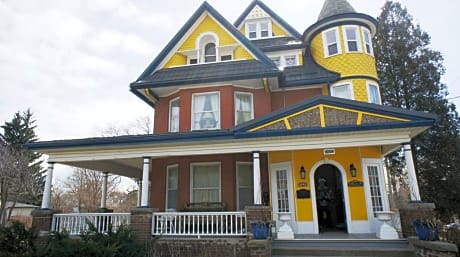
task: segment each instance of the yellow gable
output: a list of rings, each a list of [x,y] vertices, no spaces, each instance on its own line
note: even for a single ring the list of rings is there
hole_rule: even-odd
[[[176,52],[166,63],[162,68],[169,68],[169,67],[185,65],[187,64],[187,56],[182,53],[189,51],[197,51],[197,39],[205,33],[212,33],[217,35],[220,48],[227,46],[233,48],[233,60],[250,60],[255,58],[249,51],[245,49],[239,41],[238,41],[227,31],[208,14],[205,14],[205,16],[197,26],[195,26],[193,31],[188,33],[186,40],[181,41],[182,43],[178,48]]]

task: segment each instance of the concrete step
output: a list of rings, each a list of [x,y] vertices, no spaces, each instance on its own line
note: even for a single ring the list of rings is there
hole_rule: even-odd
[[[367,239],[311,239],[309,240],[274,240],[272,243],[272,257],[317,256],[330,257],[335,256],[348,257],[346,256],[377,257],[414,257],[414,251],[407,240],[389,240]]]

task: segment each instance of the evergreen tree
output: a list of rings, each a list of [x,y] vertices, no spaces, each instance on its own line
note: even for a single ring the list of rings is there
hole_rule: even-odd
[[[4,140],[9,147],[25,155],[29,163],[27,174],[29,174],[32,179],[32,183],[27,186],[30,187],[25,189],[26,193],[21,193],[17,198],[18,201],[32,204],[39,205],[41,201],[45,179],[44,174],[45,170],[43,170],[41,165],[43,161],[41,158],[42,154],[32,152],[24,148],[24,144],[30,143],[38,141],[38,137],[35,133],[36,124],[35,126],[36,121],[33,117],[33,113],[29,109],[21,113],[17,111],[10,122],[5,122],[5,124],[1,126],[4,130]]]
[[[424,133],[413,139],[411,143],[419,182],[422,200],[435,203],[438,210],[442,217],[447,219],[460,212],[460,186],[458,182],[460,178],[460,138],[459,134],[460,120],[454,104],[447,102],[447,86],[440,81],[445,70],[441,53],[430,48],[430,36],[417,25],[413,24],[413,18],[399,2],[386,1],[378,20],[379,24],[377,33],[374,39],[375,53],[378,71],[382,86],[383,104],[413,110],[430,112],[438,115],[439,119],[437,124]],[[401,153],[396,153],[388,157],[390,165],[389,169],[393,176],[402,178],[403,159]]]

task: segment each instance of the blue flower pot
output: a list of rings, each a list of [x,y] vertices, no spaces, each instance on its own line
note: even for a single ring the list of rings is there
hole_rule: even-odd
[[[439,240],[439,236],[437,226],[434,226],[424,222],[417,220],[413,222],[413,225],[417,236],[420,240],[424,240],[429,241]]]
[[[269,223],[251,223],[252,231],[255,239],[267,239],[269,231]]]

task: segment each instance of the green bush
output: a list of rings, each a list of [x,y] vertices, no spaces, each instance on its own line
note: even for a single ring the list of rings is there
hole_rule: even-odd
[[[22,223],[15,221],[8,227],[0,227],[0,257],[29,257],[36,256],[36,250],[34,242],[37,237],[37,233],[35,229],[29,229]]]

